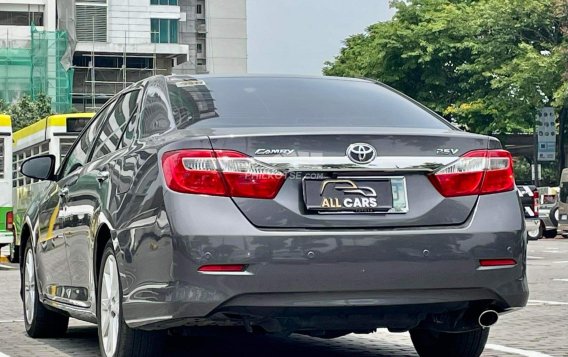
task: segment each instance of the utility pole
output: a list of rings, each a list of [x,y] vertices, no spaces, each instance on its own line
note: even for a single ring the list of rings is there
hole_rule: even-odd
[[[559,131],[558,154],[558,177],[560,177],[562,171],[566,166],[565,148],[566,138],[566,129],[568,117],[568,107],[564,106],[561,110],[559,116]]]
[[[538,134],[537,130],[538,124],[538,119],[535,119],[534,125],[533,128],[533,149],[534,147],[533,154],[533,159],[532,172],[534,176],[533,183],[538,189],[539,185],[539,177],[538,162],[539,164],[538,157]]]

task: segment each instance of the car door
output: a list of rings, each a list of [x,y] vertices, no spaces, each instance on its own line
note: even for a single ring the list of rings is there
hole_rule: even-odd
[[[36,246],[36,259],[38,267],[38,279],[41,283],[40,289],[52,300],[58,296],[62,296],[65,289],[71,285],[71,281],[64,236],[63,231],[63,223],[65,211],[65,198],[61,193],[60,182],[49,182],[46,192],[41,202],[38,207],[38,230],[39,234]]]
[[[72,281],[72,271],[69,261],[68,237],[80,226],[75,220],[71,225],[69,219],[68,196],[70,187],[74,187],[80,177],[96,136],[100,128],[108,107],[106,107],[94,118],[76,141],[66,157],[58,173],[58,180],[50,186],[40,212],[40,241],[38,259],[41,265],[40,271],[44,271],[46,288],[44,289],[50,298],[62,299],[66,302],[80,305],[79,301],[84,300],[84,292],[74,288]],[[49,248],[54,252],[49,254]]]
[[[93,254],[94,240],[101,221],[113,222],[108,211],[109,203],[115,196],[116,186],[112,184],[111,173],[113,172],[112,161],[126,149],[119,147],[123,132],[135,110],[139,90],[133,90],[125,93],[118,98],[113,108],[106,117],[99,133],[92,146],[92,151],[89,159],[76,183],[69,187],[68,206],[68,214],[65,222],[70,234],[66,236],[69,253],[69,262],[72,274],[71,279],[75,287],[87,293],[94,287],[92,278],[93,264]]]

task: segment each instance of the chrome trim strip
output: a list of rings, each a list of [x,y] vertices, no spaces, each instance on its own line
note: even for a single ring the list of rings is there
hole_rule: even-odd
[[[432,172],[457,160],[460,157],[444,156],[377,156],[374,160],[367,164],[355,164],[345,156],[276,156],[272,157],[262,156],[255,156],[254,159],[258,161],[280,169],[289,170],[314,171],[371,171],[375,170],[390,171]]]
[[[65,304],[83,308],[88,308],[92,305],[88,302],[80,301],[57,296],[45,293],[44,297],[47,299]]]
[[[511,269],[517,267],[517,265],[508,265],[504,266],[481,266],[476,269],[476,270],[481,271],[497,270],[506,269]]]
[[[147,324],[165,321],[173,319],[173,315],[165,315],[163,316],[159,316],[147,318],[125,320],[125,322],[129,325],[134,325],[136,326],[142,324]]]
[[[72,317],[93,323],[97,324],[97,319],[95,314],[92,311],[82,308],[66,304],[55,301],[46,297],[43,299],[43,303],[48,305],[59,310],[65,311],[69,313]]]

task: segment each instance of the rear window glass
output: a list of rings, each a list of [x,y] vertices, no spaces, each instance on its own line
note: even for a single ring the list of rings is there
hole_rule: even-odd
[[[205,78],[201,79],[172,77],[168,83],[169,96],[175,120],[178,128],[190,126],[205,127],[269,127],[292,126],[306,127],[315,126],[338,127],[346,126],[375,127],[439,128],[451,128],[445,122],[413,102],[394,92],[380,85],[365,81],[300,78],[269,78],[261,77]]]

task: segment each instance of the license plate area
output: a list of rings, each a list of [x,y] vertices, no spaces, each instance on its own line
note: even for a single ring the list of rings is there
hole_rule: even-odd
[[[334,178],[319,178],[315,179],[306,177],[303,180],[303,190],[304,202],[307,210],[322,214],[342,214],[346,213],[355,214],[375,214],[408,213],[406,182],[405,178],[401,176],[339,176]]]

